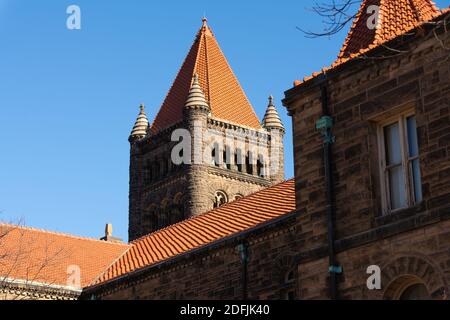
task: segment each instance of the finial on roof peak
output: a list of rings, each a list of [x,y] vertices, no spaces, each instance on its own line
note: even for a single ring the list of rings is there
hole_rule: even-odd
[[[198,74],[196,72],[193,77],[193,80],[189,94],[186,101],[185,106],[187,108],[193,108],[198,107],[202,108],[209,109],[209,106],[207,102],[204,94],[199,82]]]
[[[147,135],[147,131],[149,124],[145,111],[145,107],[143,103],[140,106],[140,112],[138,116],[130,136],[130,141],[133,140],[142,138],[146,136]]]
[[[203,27],[206,27],[207,26],[207,22],[209,20],[205,17],[203,17],[202,20]]]
[[[284,131],[284,127],[277,111],[273,103],[274,98],[271,94],[268,99],[269,101],[267,109],[264,118],[262,122],[262,126],[267,129],[278,129]]]

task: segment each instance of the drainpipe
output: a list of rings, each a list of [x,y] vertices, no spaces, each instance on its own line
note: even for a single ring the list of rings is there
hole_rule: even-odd
[[[333,135],[331,130],[333,127],[333,120],[329,113],[328,94],[328,89],[326,75],[324,75],[324,81],[321,87],[322,117],[316,122],[316,128],[321,132],[324,141],[323,146],[326,193],[326,211],[327,217],[328,239],[329,271],[330,276],[329,279],[330,296],[331,300],[335,300],[338,298],[337,289],[337,275],[342,273],[342,267],[337,264],[336,260],[334,244],[335,240],[335,209],[333,203],[333,190],[332,171],[331,166],[332,162],[331,155],[331,148],[335,141],[335,137]]]
[[[239,251],[240,258],[242,265],[242,300],[247,300],[248,298],[248,275],[247,277],[248,271],[248,263],[249,259],[248,250],[248,243],[244,242],[238,245],[238,253]]]

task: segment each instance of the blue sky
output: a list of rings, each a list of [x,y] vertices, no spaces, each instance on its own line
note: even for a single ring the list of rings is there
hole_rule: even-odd
[[[293,177],[291,120],[280,102],[286,89],[290,88],[294,79],[301,78],[330,64],[336,56],[347,30],[331,38],[307,39],[295,27],[320,29],[321,20],[309,11],[312,1],[155,1],[134,0],[122,1],[91,0],[51,1],[0,0],[0,220],[13,221],[23,218],[25,225],[97,238],[102,236],[105,223],[113,223],[115,235],[127,239],[128,217],[128,181],[129,147],[127,139],[138,112],[139,103],[146,103],[149,118],[154,118],[191,44],[205,14],[224,52],[260,118],[264,115],[268,95],[273,94],[287,129],[286,144],[286,178]],[[70,31],[66,27],[66,8],[73,3],[81,7],[83,29]],[[439,6],[448,6],[448,1],[436,1]]]

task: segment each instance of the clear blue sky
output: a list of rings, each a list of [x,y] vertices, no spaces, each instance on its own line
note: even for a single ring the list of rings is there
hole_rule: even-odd
[[[286,177],[293,177],[291,120],[280,102],[286,89],[290,88],[294,79],[301,78],[330,64],[337,54],[347,31],[331,38],[307,39],[295,27],[319,29],[322,21],[307,9],[313,1],[194,1],[151,1],[137,0],[119,1],[93,0],[51,1],[0,0],[0,220],[15,221],[22,219],[30,226],[97,238],[102,236],[105,223],[113,223],[115,234],[127,240],[128,216],[128,183],[129,145],[127,139],[142,102],[146,104],[149,118],[153,119],[201,25],[201,18],[205,13],[224,52],[260,118],[264,113],[268,95],[273,94],[287,129],[286,146]],[[69,31],[66,27],[66,8],[72,4],[80,5],[82,12],[82,31]],[[436,1],[442,8],[448,1]]]

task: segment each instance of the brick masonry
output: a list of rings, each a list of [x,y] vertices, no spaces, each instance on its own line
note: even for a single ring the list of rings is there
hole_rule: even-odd
[[[364,59],[352,61],[328,74],[331,114],[335,122],[333,130],[336,140],[332,148],[332,167],[336,229],[336,249],[338,262],[343,268],[343,273],[338,276],[338,298],[343,299],[396,299],[406,285],[419,282],[425,285],[431,297],[435,299],[450,299],[450,113],[450,71],[449,54],[428,30],[422,30],[417,34],[399,39],[390,44],[406,52],[387,59]],[[148,269],[123,279],[86,291],[86,297],[93,294],[100,299],[242,299],[244,290],[242,262],[237,251],[237,245],[243,242],[248,243],[250,255],[247,278],[248,297],[252,299],[275,299],[286,298],[288,292],[293,290],[297,299],[329,299],[326,201],[323,162],[323,141],[314,124],[321,116],[320,84],[316,79],[287,91],[284,103],[292,116],[293,125],[296,187],[296,212],[282,220],[251,232]],[[423,201],[415,206],[390,215],[382,215],[376,126],[380,120],[405,110],[414,111],[417,119],[423,192]],[[381,268],[382,289],[370,291],[366,285],[368,275],[366,271],[369,265],[377,265]],[[449,35],[437,32],[446,46],[450,46]],[[373,54],[390,54],[380,47]],[[288,281],[287,275],[294,271],[294,282]]]

